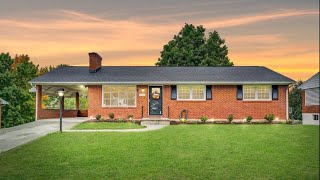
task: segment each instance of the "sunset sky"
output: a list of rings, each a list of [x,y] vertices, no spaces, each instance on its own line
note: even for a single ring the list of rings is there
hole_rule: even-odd
[[[0,0],[0,52],[8,52],[12,55],[19,54],[28,54],[34,63],[44,66],[61,64],[78,65],[88,65],[88,52],[98,52],[103,58],[103,65],[109,66],[120,65],[154,65],[160,55],[163,46],[187,23],[191,23],[195,25],[203,25],[209,31],[217,30],[229,48],[229,56],[236,66],[260,65],[268,67],[296,80],[301,79],[305,80],[319,71],[319,0],[222,0],[218,1],[202,0],[138,0],[134,1],[130,0],[105,1],[101,0],[91,1],[75,0],[71,1],[63,0]]]

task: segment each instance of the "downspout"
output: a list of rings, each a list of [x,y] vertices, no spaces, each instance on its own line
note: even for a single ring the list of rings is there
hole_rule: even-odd
[[[289,120],[289,90],[292,85],[293,84],[289,85],[288,85],[286,89],[286,120]]]

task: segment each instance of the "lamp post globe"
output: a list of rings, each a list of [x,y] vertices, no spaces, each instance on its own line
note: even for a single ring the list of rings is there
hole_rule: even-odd
[[[59,91],[58,89],[58,93],[59,97],[63,97],[65,92],[64,89],[60,89]]]

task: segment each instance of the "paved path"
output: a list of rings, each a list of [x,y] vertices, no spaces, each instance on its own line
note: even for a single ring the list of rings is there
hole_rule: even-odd
[[[0,129],[0,153],[11,149],[21,145],[29,142],[38,138],[59,130],[59,119],[49,119],[47,120],[41,120],[9,128]],[[63,121],[63,130],[66,130],[81,122],[88,120],[88,118],[64,118]]]
[[[118,130],[112,129],[114,130],[110,129],[106,129],[92,130],[66,130],[63,132],[141,132],[157,130],[162,128],[166,126],[167,125],[147,125],[147,127],[142,129],[116,129]]]

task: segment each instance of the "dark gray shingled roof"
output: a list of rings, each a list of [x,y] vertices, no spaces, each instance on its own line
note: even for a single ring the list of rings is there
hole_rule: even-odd
[[[290,84],[294,82],[293,80],[284,76],[265,67],[255,66],[244,66],[222,67],[167,67],[145,66],[104,66],[96,73],[89,73],[88,67],[72,66],[67,67],[61,67],[45,74],[30,81],[30,83],[35,84],[93,84],[114,83],[159,84],[179,84],[177,83],[186,84],[206,83],[217,84],[247,84],[252,83],[261,84],[265,83],[276,84]]]
[[[302,89],[309,89],[316,88],[320,87],[319,81],[320,77],[320,73],[318,72],[309,79],[302,84],[299,88]]]

